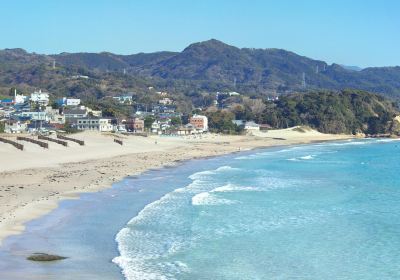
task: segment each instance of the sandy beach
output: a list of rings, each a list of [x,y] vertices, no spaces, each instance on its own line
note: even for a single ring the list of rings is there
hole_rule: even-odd
[[[348,135],[336,135],[322,134],[313,130],[300,131],[292,128],[281,130],[274,130],[266,132],[257,132],[252,135],[240,136],[226,136],[210,134],[201,136],[171,137],[152,136],[148,137],[136,136],[118,136],[123,142],[122,146],[113,142],[114,136],[110,134],[102,134],[95,132],[83,132],[72,136],[85,141],[85,146],[80,146],[72,141],[67,148],[50,141],[48,150],[31,143],[23,142],[25,150],[21,151],[6,143],[0,143],[0,242],[7,236],[19,233],[24,230],[24,223],[41,216],[56,208],[60,200],[77,198],[80,193],[97,191],[111,186],[113,182],[120,180],[124,177],[137,175],[147,170],[175,164],[180,161],[203,157],[215,156],[250,149],[283,145],[303,144],[318,141],[327,141],[347,139],[353,137]],[[12,138],[17,136],[3,135]]]

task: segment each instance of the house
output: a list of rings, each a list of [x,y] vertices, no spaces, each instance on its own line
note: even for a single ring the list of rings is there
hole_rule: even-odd
[[[203,132],[201,130],[197,130],[195,126],[189,123],[190,124],[184,125],[186,126],[181,126],[172,132],[175,134],[180,135],[191,135]]]
[[[22,95],[17,94],[15,90],[14,97],[14,104],[24,104],[26,101],[27,103],[28,97],[21,94]]]
[[[170,130],[171,126],[169,123],[164,123],[166,122],[160,124],[160,128],[163,134],[164,133],[165,135],[166,131]]]
[[[260,124],[259,127],[260,127],[260,131],[267,131],[272,128],[271,127],[271,126],[267,124]]]
[[[133,118],[135,119],[130,119],[125,122],[126,128],[128,131],[133,132],[140,133],[144,132],[144,120],[137,118]]]
[[[12,106],[14,104],[14,100],[12,99],[2,99],[4,100],[0,100],[1,105],[6,106]]]
[[[160,123],[158,121],[154,121],[151,126],[151,132],[154,133],[161,133],[160,129],[161,129]]]
[[[41,90],[37,91],[36,91],[32,93],[31,92],[30,101],[37,104],[41,106],[47,106],[49,103],[49,93],[45,92],[43,92]]]
[[[161,99],[157,102],[160,104],[165,105],[169,105],[173,104],[173,100],[169,98],[166,97]]]
[[[157,91],[156,93],[161,96],[163,97],[168,96],[168,93],[166,92],[161,91]]]
[[[242,120],[232,120],[232,123],[239,127],[244,127],[245,126],[245,122]]]
[[[38,132],[42,134],[45,133],[49,133],[49,131],[54,131],[60,128],[58,125],[56,125],[44,122],[38,121],[32,121],[27,125],[27,129],[29,133],[36,133]]]
[[[249,122],[246,122],[244,126],[244,130],[249,131],[247,132],[254,131],[259,131],[260,129],[260,128],[259,124],[256,124],[256,123],[252,121],[247,121]]]
[[[113,127],[112,120],[108,118],[99,118],[99,131],[104,132],[105,132],[113,131],[114,125]]]
[[[80,107],[82,108],[86,108],[88,114],[89,114],[96,117],[102,117],[102,111],[100,110],[94,110],[90,108],[82,106]]]
[[[133,99],[132,97],[132,93],[129,93],[125,95],[116,96],[112,98],[117,101],[121,104],[132,104]]]
[[[4,131],[7,133],[21,133],[26,131],[27,129],[27,124],[24,122],[19,121],[15,120],[7,120],[9,121],[5,122],[5,127]]]
[[[53,124],[64,124],[65,122],[65,115],[60,114],[60,110],[58,109],[52,109],[52,107],[48,107],[50,106],[46,107],[45,111],[49,116],[50,120],[49,122]]]
[[[181,135],[191,135],[192,133],[192,129],[187,127],[179,127],[175,132],[176,134]]]
[[[88,112],[86,108],[74,108],[72,109],[65,109],[64,112],[65,119],[72,119],[85,118],[88,116]]]
[[[112,120],[108,118],[86,117],[88,118],[81,118],[77,119],[76,124],[76,128],[79,130],[94,130],[102,132],[106,132],[113,131],[114,126],[112,124]]]
[[[49,115],[44,111],[36,111],[34,112],[31,111],[27,112],[22,112],[14,115],[17,116],[20,118],[33,120],[31,121],[43,121],[47,122],[51,119]]]
[[[189,123],[193,125],[196,129],[202,132],[204,132],[208,131],[208,119],[206,116],[200,115],[195,115],[191,117]]]
[[[62,98],[57,100],[57,104],[61,106],[79,106],[81,102],[81,100],[76,98],[68,98],[64,97]]]

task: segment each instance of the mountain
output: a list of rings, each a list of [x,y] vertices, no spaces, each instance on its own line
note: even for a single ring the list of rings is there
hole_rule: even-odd
[[[213,39],[208,41],[191,44],[181,52],[170,52],[142,53],[130,55],[119,55],[106,52],[100,53],[64,53],[53,55],[44,55],[32,54],[20,49],[4,50],[0,51],[0,92],[12,87],[38,87],[54,91],[58,94],[69,94],[72,88],[73,95],[94,94],[98,97],[122,91],[139,90],[152,86],[175,93],[191,94],[195,92],[209,92],[233,90],[252,96],[262,96],[322,89],[339,90],[350,88],[359,89],[382,94],[400,100],[400,67],[379,67],[358,69],[337,64],[328,65],[326,62],[309,58],[281,49],[262,49],[238,48]],[[71,75],[86,75],[92,78],[91,82],[70,81]],[[52,69],[53,59],[56,63],[56,69]],[[58,84],[63,90],[57,89]]]
[[[363,68],[356,66],[350,66],[341,64],[339,65],[345,69],[349,70],[350,71],[362,71],[363,69]]]
[[[143,67],[147,67],[164,60],[176,54],[172,52],[145,53],[141,53],[133,55],[118,55],[106,52],[101,53],[62,53],[58,55],[52,55],[51,57],[63,66],[71,67],[72,66],[90,69],[100,71],[120,71],[124,69],[131,69],[139,70]]]

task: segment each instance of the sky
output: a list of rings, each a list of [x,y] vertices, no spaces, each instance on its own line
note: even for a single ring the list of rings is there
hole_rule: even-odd
[[[356,65],[362,67],[400,65],[400,1],[396,0],[200,0],[0,0],[0,49],[9,48],[22,48],[32,52],[50,54],[65,52],[97,52],[106,51],[121,54],[132,54],[141,52],[170,51],[181,51],[191,43],[207,40],[213,38],[238,47],[265,48],[282,48],[311,58],[348,65]]]

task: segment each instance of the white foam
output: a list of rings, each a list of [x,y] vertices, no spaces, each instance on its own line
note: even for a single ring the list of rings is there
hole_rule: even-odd
[[[229,184],[219,187],[216,188],[209,192],[212,192],[210,193],[219,192],[232,192],[249,191],[261,191],[261,189],[256,187],[247,186],[240,186],[234,185],[229,183]]]
[[[154,269],[147,269],[143,262],[138,259],[134,258],[128,258],[120,256],[113,259],[112,261],[120,267],[122,268],[122,273],[127,280],[137,280],[141,279],[152,280],[163,280],[174,279],[166,276],[158,272]]]
[[[396,139],[380,139],[375,142],[384,142],[382,143],[391,142],[395,142],[400,141],[400,138]]]
[[[239,168],[235,168],[230,166],[222,166],[218,168],[214,171],[220,172],[229,171],[236,171],[240,170]]]
[[[357,145],[364,145],[374,143],[371,141],[347,141],[343,143],[331,143],[325,145],[327,146],[340,146]]]
[[[300,157],[300,159],[305,160],[310,160],[314,159],[314,156],[312,155],[306,155],[308,156],[304,156]]]
[[[305,155],[307,156],[302,156],[300,157],[287,159],[287,160],[292,161],[308,160],[311,160],[315,158],[315,155]]]
[[[235,201],[234,201],[222,198],[219,198],[215,195],[209,192],[201,192],[192,197],[192,205],[196,206],[205,205],[214,205],[233,204],[237,202]]]
[[[120,266],[126,279],[130,280],[139,279],[174,279],[169,276],[174,274],[187,272],[189,269],[186,264],[178,261],[170,263],[157,261],[164,256],[173,255],[190,246],[184,238],[176,234],[176,230],[169,232],[161,232],[149,230],[141,230],[143,225],[147,228],[160,227],[179,229],[183,227],[181,223],[186,221],[176,220],[176,212],[183,207],[187,207],[187,200],[191,199],[193,205],[208,205],[231,204],[237,202],[226,199],[219,198],[217,194],[208,193],[208,190],[217,188],[216,183],[212,181],[212,176],[219,173],[231,172],[239,169],[228,166],[222,166],[214,170],[208,170],[192,174],[189,178],[194,180],[185,187],[179,188],[165,195],[158,200],[146,205],[138,214],[138,215],[130,220],[125,228],[121,229],[115,238],[117,242],[120,256],[113,259],[113,262]],[[133,242],[140,239],[140,242]]]
[[[209,176],[215,174],[215,171],[212,170],[209,170],[205,171],[197,172],[189,176],[188,178],[192,180],[199,180]]]

